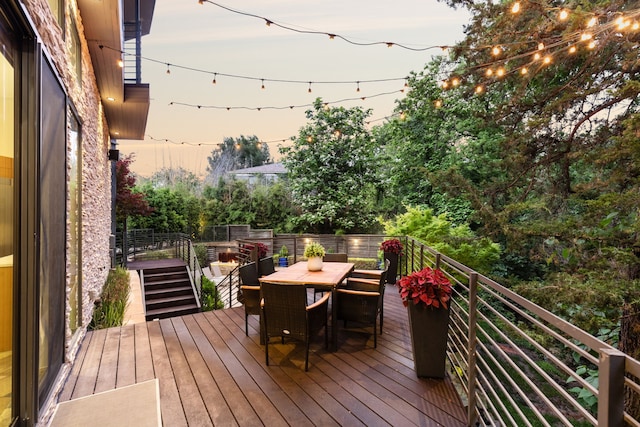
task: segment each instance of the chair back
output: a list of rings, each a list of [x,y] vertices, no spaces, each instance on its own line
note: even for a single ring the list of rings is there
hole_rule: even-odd
[[[243,285],[259,286],[259,279],[258,272],[256,268],[256,262],[250,262],[239,267],[239,271],[240,279]]]
[[[275,272],[275,267],[273,257],[267,257],[259,260],[258,269],[259,275],[261,276],[265,276],[271,274]]]
[[[322,260],[325,262],[342,262],[344,263],[348,262],[348,254],[344,253],[326,253]]]
[[[301,340],[306,340],[307,334],[306,300],[307,296],[306,286],[298,285],[268,282],[262,282],[261,287],[262,296],[264,301],[263,310],[264,321],[266,332],[269,336],[286,336]]]

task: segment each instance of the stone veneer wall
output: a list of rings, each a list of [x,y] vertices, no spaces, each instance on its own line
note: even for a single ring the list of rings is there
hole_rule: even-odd
[[[111,233],[111,163],[108,159],[109,137],[108,125],[104,114],[79,10],[75,0],[65,0],[65,28],[60,28],[52,14],[47,0],[23,0],[38,34],[60,77],[71,102],[77,111],[81,123],[80,134],[81,141],[82,195],[82,268],[82,325],[73,337],[68,324],[69,308],[67,303],[66,352],[66,361],[70,362],[74,359],[80,342],[91,319],[95,299],[99,297],[111,264],[109,253],[109,237]],[[73,25],[76,25],[81,44],[82,54],[82,85],[78,84],[75,78],[75,69],[70,57]],[[70,201],[67,195],[67,212],[70,206]],[[67,292],[69,289],[69,276],[67,272]],[[70,180],[70,171],[67,167],[67,179]],[[69,238],[69,226],[66,234]],[[62,372],[61,377],[65,376],[66,372]],[[70,271],[69,263],[66,270]],[[68,363],[64,370],[68,369]]]

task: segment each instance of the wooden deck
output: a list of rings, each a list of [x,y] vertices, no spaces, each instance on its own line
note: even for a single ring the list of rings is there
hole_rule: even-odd
[[[413,370],[407,314],[394,287],[388,285],[385,297],[384,334],[378,337],[378,348],[374,350],[371,329],[339,329],[339,347],[337,352],[326,351],[322,337],[318,337],[311,346],[309,372],[304,372],[304,347],[300,344],[270,345],[270,367],[265,365],[263,346],[259,344],[258,319],[251,315],[249,338],[244,335],[244,312],[242,308],[214,311],[87,333],[59,400],[64,401],[152,379],[159,378],[162,419],[164,426],[238,425],[242,426],[317,425],[465,426],[465,411],[450,380],[417,379]]]

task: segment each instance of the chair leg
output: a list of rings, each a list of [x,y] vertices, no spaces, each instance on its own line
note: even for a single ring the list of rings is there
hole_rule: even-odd
[[[308,365],[309,353],[310,341],[309,336],[307,336],[306,345],[305,365],[305,371],[308,371]]]
[[[245,333],[248,338],[248,315],[245,311]]]
[[[269,366],[268,346],[268,342],[269,338],[267,334],[265,332],[265,358],[266,366]]]
[[[373,331],[374,333],[374,348],[377,348],[377,329],[376,320],[374,319]]]

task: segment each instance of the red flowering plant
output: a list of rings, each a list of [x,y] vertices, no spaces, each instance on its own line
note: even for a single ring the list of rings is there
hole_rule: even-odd
[[[420,306],[438,308],[446,308],[451,297],[452,291],[451,283],[441,270],[427,267],[417,272],[415,272],[403,277],[397,282],[402,300],[405,307],[412,301],[415,305]]]
[[[268,252],[268,248],[265,244],[260,242],[256,242],[255,245],[249,244],[244,245],[245,248],[249,250],[254,250],[252,249],[257,248],[257,251],[258,259],[264,258]]]
[[[394,253],[402,256],[403,246],[399,239],[390,239],[382,242],[379,249],[383,251],[384,252],[390,253]]]

